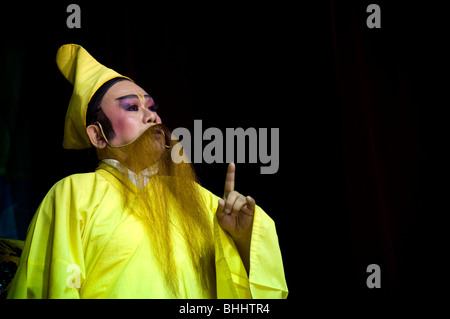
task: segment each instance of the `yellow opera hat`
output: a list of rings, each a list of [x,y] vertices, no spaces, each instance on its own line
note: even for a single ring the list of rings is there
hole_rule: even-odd
[[[67,149],[85,149],[91,146],[90,141],[86,133],[86,115],[89,102],[96,91],[106,82],[114,78],[119,77],[129,78],[121,75],[115,71],[104,66],[94,59],[82,46],[74,44],[67,44],[59,47],[56,57],[56,61],[59,69],[64,76],[74,87],[66,115],[64,131],[63,147]]]

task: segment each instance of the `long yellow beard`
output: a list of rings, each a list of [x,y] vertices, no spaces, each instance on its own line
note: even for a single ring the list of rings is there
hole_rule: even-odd
[[[186,244],[199,282],[204,289],[212,290],[215,281],[214,252],[212,228],[210,213],[206,209],[204,202],[201,196],[194,172],[190,164],[186,163],[175,164],[171,158],[171,147],[177,142],[170,139],[170,131],[162,125],[155,125],[146,130],[140,137],[130,144],[120,147],[114,147],[108,146],[98,153],[99,159],[111,158],[117,160],[130,170],[137,174],[147,168],[157,169],[157,173],[151,178],[147,185],[135,188],[131,187],[127,173],[123,174],[123,188],[121,192],[125,200],[125,208],[140,219],[148,233],[148,237],[160,269],[168,286],[176,297],[178,290],[177,270],[176,256],[174,256],[173,238],[175,224]]]

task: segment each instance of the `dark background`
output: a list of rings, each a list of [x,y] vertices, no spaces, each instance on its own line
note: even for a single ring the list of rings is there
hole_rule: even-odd
[[[292,306],[308,302],[396,300],[405,296],[427,296],[442,285],[445,269],[438,258],[446,254],[437,248],[442,241],[440,228],[446,207],[441,205],[446,193],[440,185],[445,171],[439,166],[445,146],[445,109],[437,94],[444,92],[447,73],[443,71],[444,44],[442,8],[433,4],[415,4],[411,2],[375,1],[381,8],[381,29],[368,29],[366,23],[368,1],[309,1],[293,5],[271,2],[246,5],[235,3],[169,5],[165,7],[148,2],[96,3],[77,1],[81,8],[81,29],[69,29],[66,25],[68,0],[54,4],[14,5],[2,9],[0,75],[2,147],[2,212],[13,212],[14,220],[3,218],[2,237],[25,239],[27,226],[41,200],[54,183],[70,174],[91,171],[97,166],[92,152],[63,150],[62,145],[64,119],[72,88],[56,68],[56,50],[65,43],[79,43],[101,63],[132,79],[154,97],[160,106],[159,114],[168,128],[185,127],[192,130],[194,118],[203,120],[203,128],[280,128],[280,169],[275,175],[260,175],[260,164],[237,164],[236,190],[252,196],[276,222]],[[201,184],[218,195],[222,195],[226,164],[203,164],[195,165]],[[378,264],[381,268],[381,289],[367,289],[368,264]]]

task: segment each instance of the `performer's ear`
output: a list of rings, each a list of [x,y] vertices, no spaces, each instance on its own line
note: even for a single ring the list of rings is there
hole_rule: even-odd
[[[90,125],[86,128],[86,132],[93,146],[98,149],[102,149],[106,147],[107,143],[101,131],[100,127],[94,124],[91,125]]]

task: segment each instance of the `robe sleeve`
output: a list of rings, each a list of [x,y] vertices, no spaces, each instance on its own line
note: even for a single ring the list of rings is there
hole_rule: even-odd
[[[57,182],[48,193],[37,210],[28,229],[27,236],[19,265],[7,297],[24,299],[25,298],[35,299],[46,298],[79,298],[79,288],[85,277],[85,272],[81,233],[83,229],[83,212],[76,205],[81,194],[75,190],[82,185],[74,185],[74,181],[69,177]]]
[[[288,290],[285,278],[284,269],[274,221],[258,206],[256,206],[251,237],[250,258],[250,274],[248,275],[237,249],[230,235],[219,226],[217,218],[215,214],[217,209],[219,198],[207,190],[203,188],[208,207],[214,215],[213,223],[214,231],[216,272],[216,280],[217,298],[222,299],[271,299],[286,298],[288,294]]]

